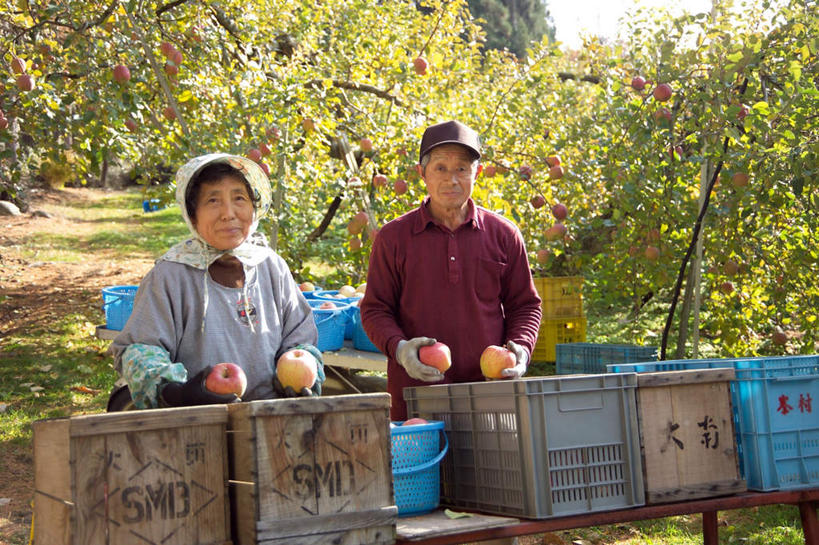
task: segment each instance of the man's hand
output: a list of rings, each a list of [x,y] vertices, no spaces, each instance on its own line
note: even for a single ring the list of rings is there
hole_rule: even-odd
[[[184,383],[169,382],[160,386],[159,397],[163,405],[167,407],[176,407],[231,403],[238,402],[239,398],[234,394],[216,394],[209,391],[205,388],[205,380],[212,370],[212,366],[208,366]]]
[[[436,339],[425,337],[417,337],[409,340],[403,340],[399,341],[396,351],[396,359],[400,365],[404,368],[409,376],[415,379],[427,382],[436,382],[442,380],[445,376],[436,368],[423,364],[418,357],[418,352],[421,347],[435,344]]]
[[[528,354],[524,348],[510,340],[506,343],[506,348],[516,355],[516,364],[514,367],[505,369],[501,372],[504,378],[515,379],[521,378],[526,372],[528,359]]]

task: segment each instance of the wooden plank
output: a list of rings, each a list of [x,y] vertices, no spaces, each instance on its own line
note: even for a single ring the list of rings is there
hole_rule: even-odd
[[[815,501],[804,501],[799,503],[799,508],[805,542],[805,545],[812,545],[819,544],[819,522],[817,519],[817,509],[819,509],[819,502]]]
[[[735,380],[735,370],[732,368],[716,368],[714,369],[688,370],[645,373],[638,374],[638,388],[660,387],[673,385],[694,384],[701,384],[711,382],[718,382]]]
[[[722,496],[744,492],[747,488],[746,482],[741,479],[720,481],[689,485],[681,487],[666,489],[653,489],[646,492],[646,503],[656,503],[686,501],[700,498]]]
[[[72,437],[89,435],[123,433],[127,432],[182,428],[183,427],[227,423],[227,405],[212,405],[209,406],[157,409],[79,416],[72,417],[70,432]]]
[[[71,517],[72,509],[71,480],[67,461],[69,454],[69,419],[63,419],[33,422],[33,440],[35,487],[34,508],[34,545],[71,545]]]
[[[260,521],[257,525],[258,537],[260,541],[312,535],[325,535],[329,533],[342,532],[357,529],[363,529],[375,526],[382,526],[394,523],[397,518],[397,507],[389,506],[379,509],[342,513],[334,513],[314,516],[307,521],[301,519]]]
[[[352,346],[351,341],[345,341],[345,346],[337,351],[327,351],[322,353],[323,360],[326,365],[348,368],[382,372],[386,373],[387,369],[387,360],[386,356],[379,352],[372,352],[356,350]]]
[[[517,524],[519,520],[514,518],[473,513],[468,517],[454,519],[447,517],[443,509],[439,509],[428,514],[399,518],[396,528],[397,535],[401,539],[411,541],[437,536],[455,535],[467,531],[473,531]]]
[[[229,474],[231,480],[250,484],[232,484],[229,488],[231,509],[231,523],[239,545],[256,543],[256,522],[259,517],[257,499],[257,472],[255,452],[255,446],[257,438],[254,427],[255,420],[248,417],[249,403],[236,403],[228,406],[229,421],[228,426],[228,444],[230,465]]]
[[[362,394],[301,398],[292,398],[264,401],[257,401],[249,402],[248,416],[256,417],[286,415],[310,415],[315,414],[319,415],[332,412],[349,411],[368,411],[389,408],[390,400],[389,394],[383,393]]]
[[[218,543],[230,540],[228,516],[226,508],[225,424],[187,425],[117,433],[82,435],[72,439],[71,465],[74,473],[74,493],[76,498],[75,543],[86,545],[101,545],[111,543],[162,543],[166,545],[185,545]],[[172,419],[176,414],[165,414]]]

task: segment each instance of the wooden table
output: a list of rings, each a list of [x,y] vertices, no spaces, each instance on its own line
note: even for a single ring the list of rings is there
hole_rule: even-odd
[[[439,531],[433,523],[445,517],[441,509],[427,515],[400,519],[397,526],[397,544],[413,544],[438,545],[457,544],[594,526],[615,524],[689,514],[701,513],[703,522],[703,545],[718,545],[717,511],[776,504],[789,504],[798,506],[806,545],[819,545],[819,523],[816,518],[819,505],[819,488],[798,490],[767,492],[748,492],[732,496],[646,506],[613,511],[599,512],[537,520],[508,518],[504,520],[495,520],[493,525],[464,525],[453,530],[452,525],[442,525]]]

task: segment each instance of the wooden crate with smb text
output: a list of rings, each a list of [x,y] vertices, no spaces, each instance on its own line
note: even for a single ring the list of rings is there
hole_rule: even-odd
[[[388,418],[390,395],[370,394],[282,399],[229,405],[229,444],[231,475],[231,500],[235,541],[238,545],[303,544],[331,543],[341,545],[394,544],[397,514],[392,485],[391,456],[391,438]]]
[[[37,421],[33,425],[35,487],[33,533],[35,545],[107,545],[111,544],[230,545],[226,432],[228,417],[226,405],[215,406],[133,411]]]
[[[735,378],[735,370],[726,368],[645,373],[638,374],[637,403],[647,505],[661,503],[732,494],[746,490],[746,484],[740,475],[731,404],[730,382]]]

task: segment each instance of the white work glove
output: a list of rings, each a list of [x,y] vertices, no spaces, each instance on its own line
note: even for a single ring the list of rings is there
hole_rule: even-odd
[[[423,364],[419,359],[418,352],[421,347],[436,344],[436,339],[425,337],[416,337],[409,340],[403,340],[399,341],[396,351],[396,359],[400,365],[404,368],[409,376],[415,379],[427,382],[436,382],[441,380],[445,377],[437,368]]]
[[[516,364],[514,367],[505,369],[501,372],[504,378],[513,379],[519,379],[525,374],[527,367],[528,355],[525,349],[511,340],[506,343],[506,348],[516,355]]]

